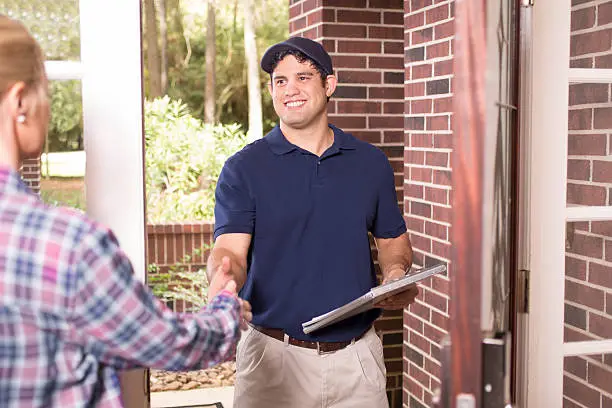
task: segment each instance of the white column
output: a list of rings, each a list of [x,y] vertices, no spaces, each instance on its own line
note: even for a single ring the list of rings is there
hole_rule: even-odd
[[[115,233],[122,247],[130,258],[138,279],[145,281],[145,227],[143,145],[143,126],[140,1],[136,0],[80,0],[82,81],[85,149],[86,153],[86,192],[88,213],[95,219],[110,227]],[[149,405],[144,371],[139,370],[122,377],[124,401],[127,407],[145,407]]]

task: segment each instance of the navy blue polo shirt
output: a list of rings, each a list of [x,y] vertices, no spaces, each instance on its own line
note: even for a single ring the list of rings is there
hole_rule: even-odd
[[[380,314],[380,309],[374,309],[308,335],[303,333],[301,324],[315,316],[340,306],[367,292],[376,282],[368,237],[368,232],[379,238],[395,238],[407,230],[397,202],[393,172],[388,160],[381,150],[330,125],[334,132],[334,144],[319,157],[289,142],[278,126],[262,139],[253,142],[227,160],[219,178],[216,191],[215,224],[215,238],[225,233],[247,233],[253,235],[248,257],[247,280],[239,295],[251,303],[253,310],[253,323],[263,327],[284,329],[290,336],[303,340],[342,341],[348,340],[364,332]]]

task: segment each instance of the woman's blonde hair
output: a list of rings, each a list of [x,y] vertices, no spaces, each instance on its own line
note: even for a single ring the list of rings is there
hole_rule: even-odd
[[[10,87],[19,82],[24,82],[28,90],[33,90],[37,88],[43,78],[44,66],[44,58],[41,48],[23,24],[4,15],[0,15],[0,100],[4,94]]]

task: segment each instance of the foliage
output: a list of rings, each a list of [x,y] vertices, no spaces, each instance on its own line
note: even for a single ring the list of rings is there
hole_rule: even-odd
[[[185,255],[181,261],[176,263],[169,268],[168,272],[162,273],[158,264],[148,264],[148,284],[155,296],[165,302],[180,300],[184,301],[187,306],[187,312],[194,312],[206,305],[207,293],[209,283],[207,278],[205,269],[201,268],[194,271],[189,271],[188,266],[193,256],[199,256],[203,251],[196,247],[191,255]],[[203,249],[209,248],[206,244]]]
[[[145,103],[145,156],[147,172],[146,181],[148,222],[157,222],[193,220],[209,220],[213,218],[214,200],[214,189],[223,164],[228,157],[246,144],[246,136],[238,124],[224,125],[205,125],[191,115],[186,105],[179,101],[172,101],[168,96]]]
[[[80,151],[84,149],[82,134],[83,129],[82,116],[81,90],[79,81],[55,81],[50,83],[51,105],[51,109],[52,115],[49,127],[49,133],[48,140],[50,152]]]

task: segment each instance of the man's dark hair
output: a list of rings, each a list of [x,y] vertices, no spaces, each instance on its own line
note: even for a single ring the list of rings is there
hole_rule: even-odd
[[[270,75],[271,82],[273,86],[272,80],[273,72],[276,68],[279,63],[286,57],[290,55],[294,56],[298,62],[302,63],[307,62],[311,64],[316,70],[319,74],[324,85],[328,75],[325,71],[320,65],[300,51],[291,49],[282,51],[275,54],[272,61],[272,67]]]

